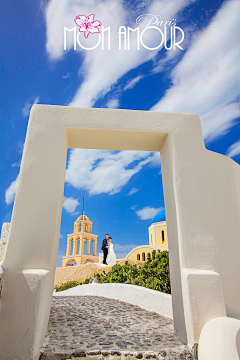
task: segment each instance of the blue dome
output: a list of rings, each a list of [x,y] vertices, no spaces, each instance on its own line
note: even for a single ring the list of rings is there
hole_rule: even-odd
[[[161,221],[166,221],[165,209],[162,210],[154,216],[154,217],[152,221],[152,223],[163,222]]]

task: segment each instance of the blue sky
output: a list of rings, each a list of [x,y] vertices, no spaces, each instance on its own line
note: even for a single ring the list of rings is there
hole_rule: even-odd
[[[153,0],[137,1],[97,0],[79,1],[67,0],[34,1],[10,1],[2,0],[1,5],[1,35],[0,39],[1,55],[1,157],[0,216],[1,222],[10,221],[30,109],[34,103],[87,107],[105,107],[112,108],[196,113],[200,116],[206,148],[231,157],[239,164],[240,160],[239,66],[239,36],[240,2],[235,0],[224,1],[188,0]],[[164,207],[159,153],[141,152],[126,152],[73,149],[68,151],[59,252],[58,266],[61,266],[61,257],[65,252],[67,234],[72,232],[75,219],[82,213],[82,194],[85,190],[85,211],[93,222],[93,232],[99,236],[98,252],[105,233],[111,234],[118,256],[122,257],[134,246],[148,243],[148,228],[155,213]],[[185,37],[180,46],[184,49],[166,50],[162,48],[150,50],[142,46],[137,50],[134,35],[130,50],[119,50],[117,33],[120,26],[144,29],[151,18],[153,23],[157,14],[159,20],[166,21],[176,19],[176,25],[183,30]],[[111,27],[111,50],[98,48],[89,51],[79,48],[74,50],[71,35],[67,39],[67,50],[64,51],[63,26],[79,29],[74,22],[75,16],[95,14],[95,20],[99,20],[104,28]],[[153,29],[146,31],[143,39],[148,47],[156,47],[159,43],[159,32]],[[80,39],[86,47],[95,46],[98,34],[90,34],[85,40],[82,32]],[[137,24],[135,19],[144,14],[150,14],[143,19]],[[177,42],[181,35],[177,32]]]

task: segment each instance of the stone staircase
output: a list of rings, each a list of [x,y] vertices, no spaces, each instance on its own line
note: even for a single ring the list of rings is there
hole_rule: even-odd
[[[48,327],[44,345],[41,350],[40,360],[75,360],[79,359],[104,360],[102,359],[113,360],[151,359],[166,360],[192,360],[191,350],[188,346],[184,345],[180,338],[174,334],[173,321],[170,319],[161,315],[121,301],[97,296],[59,296],[53,298]]]

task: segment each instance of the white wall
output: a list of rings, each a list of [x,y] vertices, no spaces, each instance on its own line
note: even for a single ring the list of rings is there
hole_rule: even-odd
[[[64,291],[58,292],[54,292],[53,296],[81,296],[85,295],[98,296],[103,296],[107,298],[115,299],[126,302],[130,304],[136,305],[144,309],[155,312],[159,314],[167,317],[173,319],[172,310],[172,306],[171,295],[139,286],[128,284],[109,283],[99,284],[93,283],[91,284],[80,285],[78,286]]]
[[[137,150],[160,151],[161,155],[164,193],[168,231],[172,294],[174,324],[176,333],[186,342],[192,345],[198,341],[202,327],[212,318],[226,315],[240,319],[240,288],[239,283],[240,263],[239,259],[240,245],[240,166],[230,158],[205,150],[199,116],[192,114],[151,112],[110,109],[92,109],[42,105],[34,105],[31,111],[22,160],[7,247],[3,263],[3,281],[0,309],[0,352],[3,360],[8,360],[17,356],[19,360],[38,360],[39,350],[44,338],[49,315],[58,249],[66,163],[67,147],[119,150]],[[222,304],[213,311],[215,301]]]

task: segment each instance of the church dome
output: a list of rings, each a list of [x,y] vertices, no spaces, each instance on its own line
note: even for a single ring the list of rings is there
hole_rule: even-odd
[[[162,210],[154,216],[153,221],[152,219],[152,223],[154,223],[166,221],[165,209]]]
[[[88,217],[84,214],[83,214],[79,217],[78,217],[76,221],[81,220],[90,221],[89,217]]]

